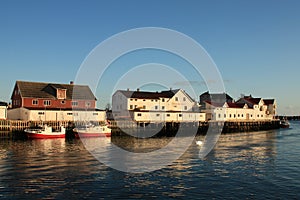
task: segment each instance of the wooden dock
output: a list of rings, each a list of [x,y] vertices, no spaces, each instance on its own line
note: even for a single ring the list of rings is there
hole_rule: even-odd
[[[279,120],[270,120],[266,121],[234,121],[220,122],[216,121],[202,122],[188,122],[184,123],[172,122],[150,123],[138,123],[131,121],[111,121],[110,126],[112,129],[112,136],[120,136],[125,135],[129,132],[138,137],[141,135],[147,136],[146,132],[153,131],[157,131],[156,137],[167,136],[174,136],[178,133],[179,128],[187,130],[192,129],[197,131],[197,134],[205,135],[209,127],[215,128],[222,129],[222,133],[247,132],[275,129],[279,129]],[[69,134],[66,135],[72,136],[72,129],[76,126],[84,125],[87,122],[60,121],[49,121],[45,122],[39,121],[30,121],[8,120],[0,120],[0,137],[7,137],[7,134],[17,134],[22,136],[24,129],[32,127],[36,127],[45,123],[51,126],[55,129],[57,129],[61,126],[64,126]],[[103,122],[94,122],[97,123],[105,123]]]

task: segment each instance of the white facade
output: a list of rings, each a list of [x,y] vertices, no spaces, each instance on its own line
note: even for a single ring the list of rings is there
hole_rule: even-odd
[[[31,110],[24,108],[16,108],[14,109],[9,109],[8,112],[8,119],[13,120],[37,121],[71,121],[75,120],[82,121],[105,121],[106,119],[106,115],[105,111],[81,111],[71,110],[67,111],[53,110]]]
[[[184,91],[180,89],[170,98],[166,97],[143,98],[126,97],[123,92],[125,91],[119,91],[121,90],[116,91],[112,98],[112,110],[116,111],[133,110],[135,109],[153,111],[191,111],[195,105],[195,103]]]
[[[130,118],[133,120],[140,122],[158,122],[162,121],[173,122],[183,122],[202,121],[206,120],[205,113],[199,113],[197,110],[198,106],[196,102],[183,90],[179,89],[180,90],[175,90],[165,91],[158,93],[145,92],[135,91],[136,92],[129,91],[121,91],[119,90],[115,92],[112,98],[112,114],[115,119],[122,118]]]
[[[249,108],[247,104],[224,103],[223,106],[214,105],[210,103],[206,103],[206,109],[205,111],[208,115],[210,120],[223,121],[236,121],[267,120],[272,120],[274,117],[276,112],[276,108],[275,101],[273,105],[266,105],[263,100],[264,99],[261,99],[258,104],[253,105],[253,108]]]
[[[0,106],[0,119],[7,119],[7,106]]]
[[[163,122],[161,121],[168,122],[193,122],[206,121],[206,115],[205,113],[185,112],[159,112],[161,111],[153,112],[143,112],[135,111],[137,112],[133,112],[133,120],[139,122]]]

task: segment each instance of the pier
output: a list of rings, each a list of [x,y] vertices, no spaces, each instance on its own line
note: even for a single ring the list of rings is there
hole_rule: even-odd
[[[205,135],[210,127],[222,132],[222,134],[230,133],[243,132],[250,132],[266,130],[280,129],[279,120],[275,120],[255,121],[251,121],[227,121],[223,122],[219,121],[194,122],[182,123],[175,122],[153,123],[144,123],[120,122],[115,122],[117,121],[112,122],[112,135],[116,136],[133,135],[137,137],[142,137],[147,135],[151,135],[155,130],[156,132],[155,137],[171,136],[175,136],[180,128],[182,130],[186,130],[188,136],[190,130],[196,130],[198,135]]]
[[[198,122],[171,122],[149,123],[145,123],[129,121],[111,121],[110,126],[112,129],[112,136],[119,136],[130,135],[138,137],[143,137],[145,138],[149,136],[154,137],[172,137],[177,135],[179,129],[186,131],[186,135],[190,134],[191,130],[199,135],[206,135],[208,128],[212,128],[221,129],[223,134],[229,133],[240,132],[251,132],[256,131],[276,129],[280,128],[279,124],[279,120],[257,121],[228,121],[222,122],[218,121]],[[0,136],[3,137],[8,136],[11,134],[23,137],[24,129],[32,127],[36,127],[43,124],[47,124],[57,130],[61,125],[65,127],[67,131],[67,137],[72,137],[72,129],[76,126],[84,125],[87,122],[60,121],[48,121],[44,122],[38,121],[29,121],[7,120],[0,120]],[[105,123],[103,122],[93,122],[96,123]]]

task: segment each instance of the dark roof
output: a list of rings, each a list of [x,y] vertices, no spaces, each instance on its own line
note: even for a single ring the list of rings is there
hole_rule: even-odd
[[[9,105],[5,102],[0,101],[0,106],[6,106]]]
[[[233,100],[233,98],[229,95],[226,93],[209,93],[209,91],[207,91],[200,95],[201,96],[209,95],[211,99],[224,99],[229,100],[227,99]]]
[[[263,100],[266,106],[267,105],[274,104],[275,100],[273,99],[263,99]]]
[[[227,102],[228,107],[231,108],[244,108],[245,104],[239,103],[235,103]]]
[[[56,97],[56,89],[65,89],[66,91],[66,99],[70,100],[72,99],[81,100],[79,99],[86,100],[96,100],[96,98],[88,86],[84,85],[62,84],[52,83],[32,82],[22,81],[18,81],[17,80],[16,85],[19,89],[21,97],[43,98],[48,99],[55,99]]]
[[[245,100],[253,104],[259,104],[259,103],[261,100],[261,98],[245,98]]]
[[[223,103],[208,101],[204,101],[207,103],[215,107],[223,107],[225,103],[227,104],[229,108],[242,108],[246,105],[245,104],[239,103],[227,102]]]
[[[173,90],[157,92],[151,92],[139,91],[117,90],[120,92],[125,96],[128,98],[146,99],[151,99],[168,98],[172,98],[179,90],[178,88],[177,90]],[[189,95],[188,97],[190,98]]]
[[[242,104],[246,103],[247,104],[249,108],[253,108],[253,105],[257,105],[260,101],[262,99],[265,105],[267,105],[274,104],[275,100],[276,99],[266,99],[258,98],[254,98],[250,95],[251,96],[247,96],[243,98],[241,98],[235,103]]]

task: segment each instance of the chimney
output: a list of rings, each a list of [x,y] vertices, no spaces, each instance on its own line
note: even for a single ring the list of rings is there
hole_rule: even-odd
[[[70,81],[70,85],[73,85],[75,83],[72,81]]]
[[[137,88],[137,92],[141,91],[139,90],[141,89]]]
[[[128,89],[127,87],[127,91],[130,91],[129,87]]]

